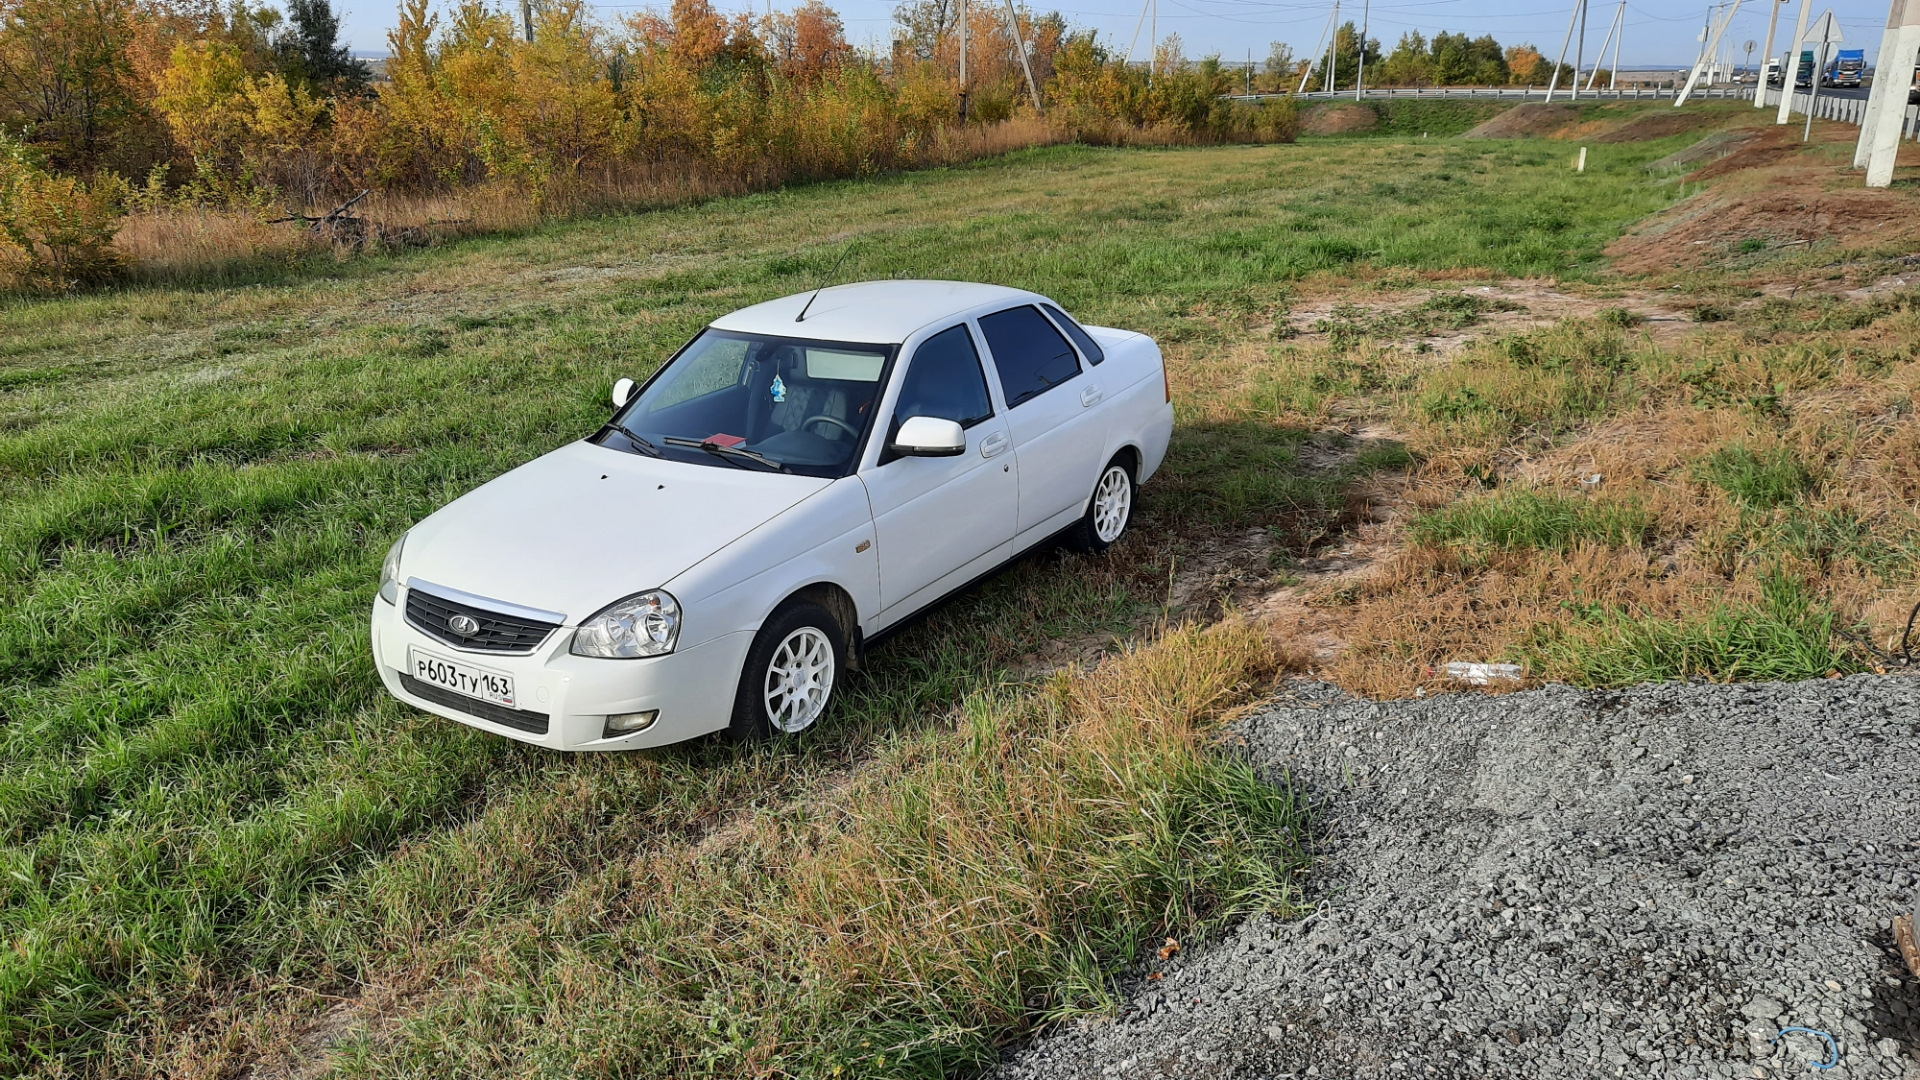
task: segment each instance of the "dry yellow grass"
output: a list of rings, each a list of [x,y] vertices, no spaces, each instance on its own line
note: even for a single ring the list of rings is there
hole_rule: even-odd
[[[351,211],[369,225],[336,238],[318,235],[297,223],[268,223],[284,214],[280,209],[249,211],[207,207],[171,207],[134,213],[126,219],[112,246],[137,279],[153,281],[220,279],[233,270],[265,263],[290,262],[331,252],[346,256],[364,247],[411,247],[459,236],[518,232],[547,220],[666,208],[778,186],[786,176],[750,178],[721,174],[702,162],[628,164],[554,183],[538,197],[512,184],[488,184],[437,194],[373,191]],[[992,124],[940,129],[933,137],[902,151],[911,168],[936,168],[1072,140],[1066,129],[1036,118],[1017,118]],[[1173,145],[1187,140],[1178,132],[1133,131],[1122,141],[1130,145]],[[307,215],[324,216],[332,206],[302,207]]]
[[[1581,319],[1514,340],[1482,342],[1450,363],[1429,367],[1404,354],[1377,362],[1414,382],[1401,393],[1353,397],[1298,414],[1374,411],[1401,433],[1421,463],[1412,476],[1404,511],[1412,517],[1444,507],[1507,508],[1531,495],[1577,507],[1631,506],[1652,521],[1646,539],[1623,545],[1577,543],[1565,550],[1507,547],[1466,536],[1450,542],[1405,541],[1365,581],[1317,596],[1316,603],[1342,613],[1349,647],[1328,673],[1354,691],[1396,697],[1445,683],[1433,670],[1451,660],[1514,659],[1529,663],[1531,679],[1592,681],[1596,652],[1616,648],[1639,627],[1682,628],[1701,625],[1717,611],[1766,609],[1766,581],[1786,582],[1836,618],[1835,650],[1871,667],[1880,657],[1846,637],[1854,632],[1884,650],[1897,636],[1917,595],[1914,555],[1920,551],[1920,439],[1910,413],[1920,374],[1920,297],[1907,293],[1870,301],[1754,304],[1665,346],[1643,333]],[[1746,492],[1740,468],[1776,471],[1797,485],[1782,498]],[[1272,365],[1282,375],[1300,363],[1287,359]],[[1320,371],[1344,361],[1322,357]]]

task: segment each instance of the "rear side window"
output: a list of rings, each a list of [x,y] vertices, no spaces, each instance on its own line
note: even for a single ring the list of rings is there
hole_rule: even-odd
[[[982,317],[979,322],[993,356],[1008,406],[1012,408],[1074,377],[1079,371],[1078,361],[1068,341],[1036,307],[1026,305]]]
[[[1075,321],[1055,306],[1046,303],[1043,308],[1066,333],[1079,348],[1090,364],[1095,365],[1102,363],[1105,357],[1103,351],[1096,341]]]
[[[967,327],[961,324],[928,338],[914,353],[902,386],[894,414],[897,422],[916,416],[926,416],[956,421],[965,429],[992,416],[992,409],[979,356]]]

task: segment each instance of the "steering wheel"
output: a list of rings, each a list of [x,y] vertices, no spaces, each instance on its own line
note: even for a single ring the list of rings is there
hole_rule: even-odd
[[[844,421],[836,417],[824,414],[818,414],[804,420],[799,426],[802,430],[816,422],[826,422],[836,426],[843,430],[852,438],[856,440],[859,438],[859,431]]]

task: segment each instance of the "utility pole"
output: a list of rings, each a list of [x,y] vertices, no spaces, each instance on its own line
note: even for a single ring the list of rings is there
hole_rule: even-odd
[[[1356,81],[1356,102],[1362,100],[1364,88],[1364,65],[1370,19],[1370,0],[1363,0],[1363,18],[1357,43],[1359,60]]]
[[[1130,42],[1125,61],[1126,66],[1130,66],[1141,31],[1145,25],[1149,8],[1153,0],[1142,0],[1142,6],[1140,14],[1136,22],[1136,30]],[[1149,62],[1149,83],[1151,83],[1151,62]]]
[[[1707,26],[1703,30],[1703,49],[1687,82],[1675,102],[1676,107],[1683,106],[1702,77],[1703,67],[1709,70],[1719,62],[1715,58],[1719,55],[1721,40],[1738,12],[1743,0],[1733,0],[1724,17],[1715,22],[1710,8]],[[1711,85],[1712,77],[1710,73],[1708,77]]]
[[[1626,0],[1621,1],[1616,17],[1617,30],[1614,45],[1614,60],[1610,69],[1610,90],[1617,90],[1621,48],[1624,37],[1624,16],[1626,8]]]
[[[1331,95],[1335,88],[1335,74],[1337,66],[1337,48],[1339,0],[1335,0],[1334,11],[1335,26],[1330,38],[1328,48],[1328,62],[1326,68],[1326,91]]]
[[[1556,91],[1561,69],[1564,63],[1568,49],[1571,43],[1575,28],[1585,7],[1585,0],[1576,0],[1574,10],[1570,19],[1568,29],[1561,49],[1556,60],[1545,100],[1551,102]],[[1574,92],[1577,99],[1577,71],[1574,80]]]
[[[1586,35],[1586,24],[1588,5],[1588,0],[1580,0],[1579,9],[1579,29],[1578,40],[1576,45],[1574,79],[1572,88],[1572,99],[1577,101],[1579,89],[1578,84],[1578,71],[1584,63],[1584,43]]]
[[[533,0],[521,0],[521,12],[525,41],[530,43],[534,41]]]
[[[968,63],[969,43],[969,13],[967,0],[959,0],[959,58],[958,67],[960,120],[963,124],[967,121],[969,100]]]
[[[1157,67],[1157,8],[1158,0],[1149,0],[1151,13],[1150,20],[1149,88],[1152,86]]]
[[[1328,35],[1334,32],[1338,13],[1338,0],[1335,0],[1327,25],[1323,32],[1323,36],[1320,42],[1316,43],[1315,49],[1309,56],[1317,57],[1320,53],[1321,45],[1325,43]],[[1311,75],[1311,66],[1309,61],[1306,69],[1302,74],[1297,93],[1304,93]]]
[[[1616,35],[1620,29],[1625,7],[1625,0],[1622,0],[1616,14],[1616,18],[1610,24],[1608,34],[1597,52],[1595,66],[1586,85],[1589,92],[1594,89],[1600,65],[1604,62],[1606,52],[1609,46],[1614,44]],[[1611,81],[1617,84],[1617,70],[1611,74]],[[1618,53],[1616,48],[1615,69],[1618,65]]]
[[[1014,41],[1036,113],[1043,115],[1043,108],[1028,58],[1028,43],[1021,32],[1013,0],[1006,0],[1009,19],[1009,29]]]
[[[1886,33],[1894,42],[1881,48],[1886,63],[1875,76],[1873,92],[1883,97],[1882,106],[1872,123],[1873,138],[1867,164],[1866,187],[1887,188],[1892,182],[1906,111],[1906,94],[1912,72],[1920,61],[1920,4],[1912,0],[1894,0]]]
[[[1887,78],[1884,74],[1894,69],[1893,57],[1897,48],[1901,18],[1906,7],[1904,0],[1891,0],[1888,20],[1874,70],[1875,74],[1864,112],[1853,164],[1855,168],[1867,168],[1871,162],[1874,136],[1880,113],[1888,103],[1899,101],[1899,92],[1903,87],[1899,80]]]
[[[1798,56],[1802,40],[1806,35],[1812,0],[1802,0],[1793,37],[1789,43],[1789,50],[1782,60],[1782,91],[1776,119],[1776,125],[1784,125],[1788,122],[1793,100],[1795,83],[1797,79]]]

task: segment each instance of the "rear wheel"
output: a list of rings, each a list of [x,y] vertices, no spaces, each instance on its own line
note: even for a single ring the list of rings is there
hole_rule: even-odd
[[[797,601],[778,610],[764,623],[749,651],[739,684],[729,734],[735,741],[754,742],[778,736],[796,735],[815,725],[829,709],[845,657],[845,638],[833,616],[818,604]]]
[[[1122,537],[1130,523],[1137,490],[1130,462],[1123,454],[1112,459],[1102,471],[1089,501],[1086,513],[1069,535],[1069,543],[1077,550],[1088,553],[1104,552]]]

